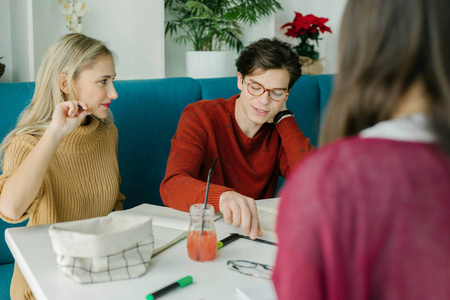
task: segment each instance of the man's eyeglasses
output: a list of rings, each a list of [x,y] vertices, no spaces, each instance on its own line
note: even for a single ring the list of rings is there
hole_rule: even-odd
[[[287,98],[289,94],[290,93],[285,90],[280,88],[268,89],[264,88],[261,84],[257,83],[248,83],[243,81],[243,83],[247,85],[247,89],[250,94],[254,96],[260,96],[264,94],[267,91],[270,98],[275,101],[281,101]]]
[[[273,271],[273,267],[269,265],[265,264],[258,263],[245,260],[228,260],[227,265],[230,269],[238,272],[245,275],[266,279],[271,279]]]

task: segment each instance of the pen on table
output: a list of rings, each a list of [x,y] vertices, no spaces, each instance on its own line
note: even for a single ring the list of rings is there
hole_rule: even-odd
[[[104,125],[105,125],[105,122],[103,120],[92,114],[90,114],[91,116]],[[77,107],[83,111],[85,110],[82,108],[83,107],[77,104]]]
[[[240,238],[239,234],[235,233],[231,234],[227,237],[223,239],[222,240],[217,242],[217,249],[220,249],[226,245]]]
[[[253,241],[254,241],[267,244],[271,245],[278,246],[278,244],[274,242],[269,241],[257,238],[253,239],[252,240],[249,236],[239,235],[239,237]]]
[[[193,282],[193,278],[191,276],[187,276],[165,287],[146,296],[146,300],[152,300],[156,299],[165,294],[177,288],[181,288],[191,284]]]

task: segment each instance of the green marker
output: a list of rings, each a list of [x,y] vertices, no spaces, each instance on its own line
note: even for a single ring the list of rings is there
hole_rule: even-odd
[[[183,278],[159,290],[153,293],[146,296],[146,300],[152,300],[156,299],[165,294],[177,288],[181,288],[191,284],[193,282],[193,278],[191,276],[187,276]]]
[[[217,242],[217,249],[221,249],[224,246],[236,240],[240,237],[240,235],[236,233],[232,233],[234,234],[231,234],[227,237],[223,239],[222,240]]]

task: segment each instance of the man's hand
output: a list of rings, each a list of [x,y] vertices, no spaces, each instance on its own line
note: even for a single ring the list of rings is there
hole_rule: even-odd
[[[227,224],[232,224],[237,227],[242,227],[242,234],[247,235],[252,239],[254,239],[258,236],[262,236],[262,232],[260,228],[255,200],[249,197],[244,196],[236,192],[232,191],[227,191],[220,196],[219,205],[220,210],[223,214],[224,219]]]
[[[274,117],[275,117],[277,113],[282,111],[287,110],[287,108],[286,104],[287,100],[283,100],[283,103],[280,110],[275,113],[272,118],[267,121],[267,123],[273,123],[274,121]]]

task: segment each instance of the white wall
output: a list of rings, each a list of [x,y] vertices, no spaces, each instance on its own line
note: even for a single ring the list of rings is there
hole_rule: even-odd
[[[116,68],[118,79],[136,79],[186,76],[185,59],[185,50],[192,50],[190,46],[176,45],[171,38],[164,38],[164,19],[168,17],[164,9],[164,0],[85,0],[90,10],[81,20],[84,26],[83,33],[106,42],[119,58]],[[0,56],[6,56],[2,61],[8,67],[0,82],[21,81],[34,80],[34,75],[45,51],[52,41],[62,34],[69,32],[65,26],[65,18],[59,11],[59,7],[56,0],[0,0]],[[327,25],[332,28],[333,34],[326,33],[322,35],[323,39],[320,43],[319,51],[324,60],[325,73],[335,73],[337,69],[337,44],[340,23],[346,0],[278,0],[285,10],[265,19],[253,27],[244,27],[244,45],[259,38],[275,36],[283,40],[296,44],[298,40],[284,36],[285,30],[279,29],[283,24],[294,20],[294,11],[329,18]],[[235,75],[234,61],[238,54],[231,50],[229,56],[230,76]]]
[[[324,63],[324,73],[336,73],[337,67],[337,42],[342,14],[347,0],[278,0],[282,6],[284,10],[276,13],[275,15],[262,20],[256,25],[251,27],[243,26],[244,35],[243,39],[244,45],[263,37],[271,37],[275,36],[283,40],[295,44],[299,43],[296,39],[284,36],[285,29],[281,31],[280,27],[287,22],[292,22],[295,16],[294,11],[304,14],[313,14],[318,17],[330,18],[326,25],[330,27],[333,33],[332,34],[326,33],[322,35],[323,39],[319,44],[319,52],[321,57],[325,57]],[[184,52],[187,50],[193,50],[190,45],[187,46],[175,44],[172,38],[166,37],[165,41],[166,47],[165,59],[166,67],[166,77],[177,77],[186,76],[185,59]],[[239,55],[233,51],[229,54],[230,76],[236,75],[236,70],[234,66],[234,61]],[[166,12],[166,19],[170,18],[170,14]]]
[[[12,65],[8,66],[12,69],[12,77],[13,81],[30,81],[34,80],[34,57],[32,33],[32,7],[31,0],[10,1],[11,40],[12,58]],[[15,45],[20,45],[20,47],[16,47]]]
[[[32,41],[33,45],[32,50],[34,53],[32,56],[34,60],[33,68],[35,74],[36,74],[43,56],[48,48],[52,43],[55,40],[60,36],[69,32],[65,25],[65,16],[60,13],[58,2],[52,0],[48,1],[38,1],[34,0],[32,7]],[[18,0],[12,0],[13,3]]]
[[[116,67],[117,79],[135,79],[158,78],[164,77],[164,5],[163,0],[134,0],[130,1],[116,0],[85,0],[90,10],[82,19],[83,25],[83,33],[107,42],[110,47],[117,55],[119,59]]]
[[[10,4],[9,0],[0,0],[0,57],[4,58],[0,60],[0,62],[6,65],[5,73],[3,75],[0,79],[0,82],[12,82],[12,66],[11,68],[13,62],[12,57],[11,27],[10,12]]]
[[[82,33],[103,41],[118,55],[118,62],[116,66],[117,79],[136,79],[161,78],[165,76],[164,59],[164,7],[163,0],[135,0],[131,1],[115,0],[85,0],[90,10],[82,19],[83,29]],[[60,13],[58,2],[54,0],[0,0],[1,16],[2,23],[10,17],[10,30],[5,29],[0,31],[1,50],[7,53],[10,48],[12,62],[4,61],[12,75],[0,79],[4,82],[17,81],[33,81],[42,57],[49,45],[61,35],[70,32],[65,26],[65,16]]]

